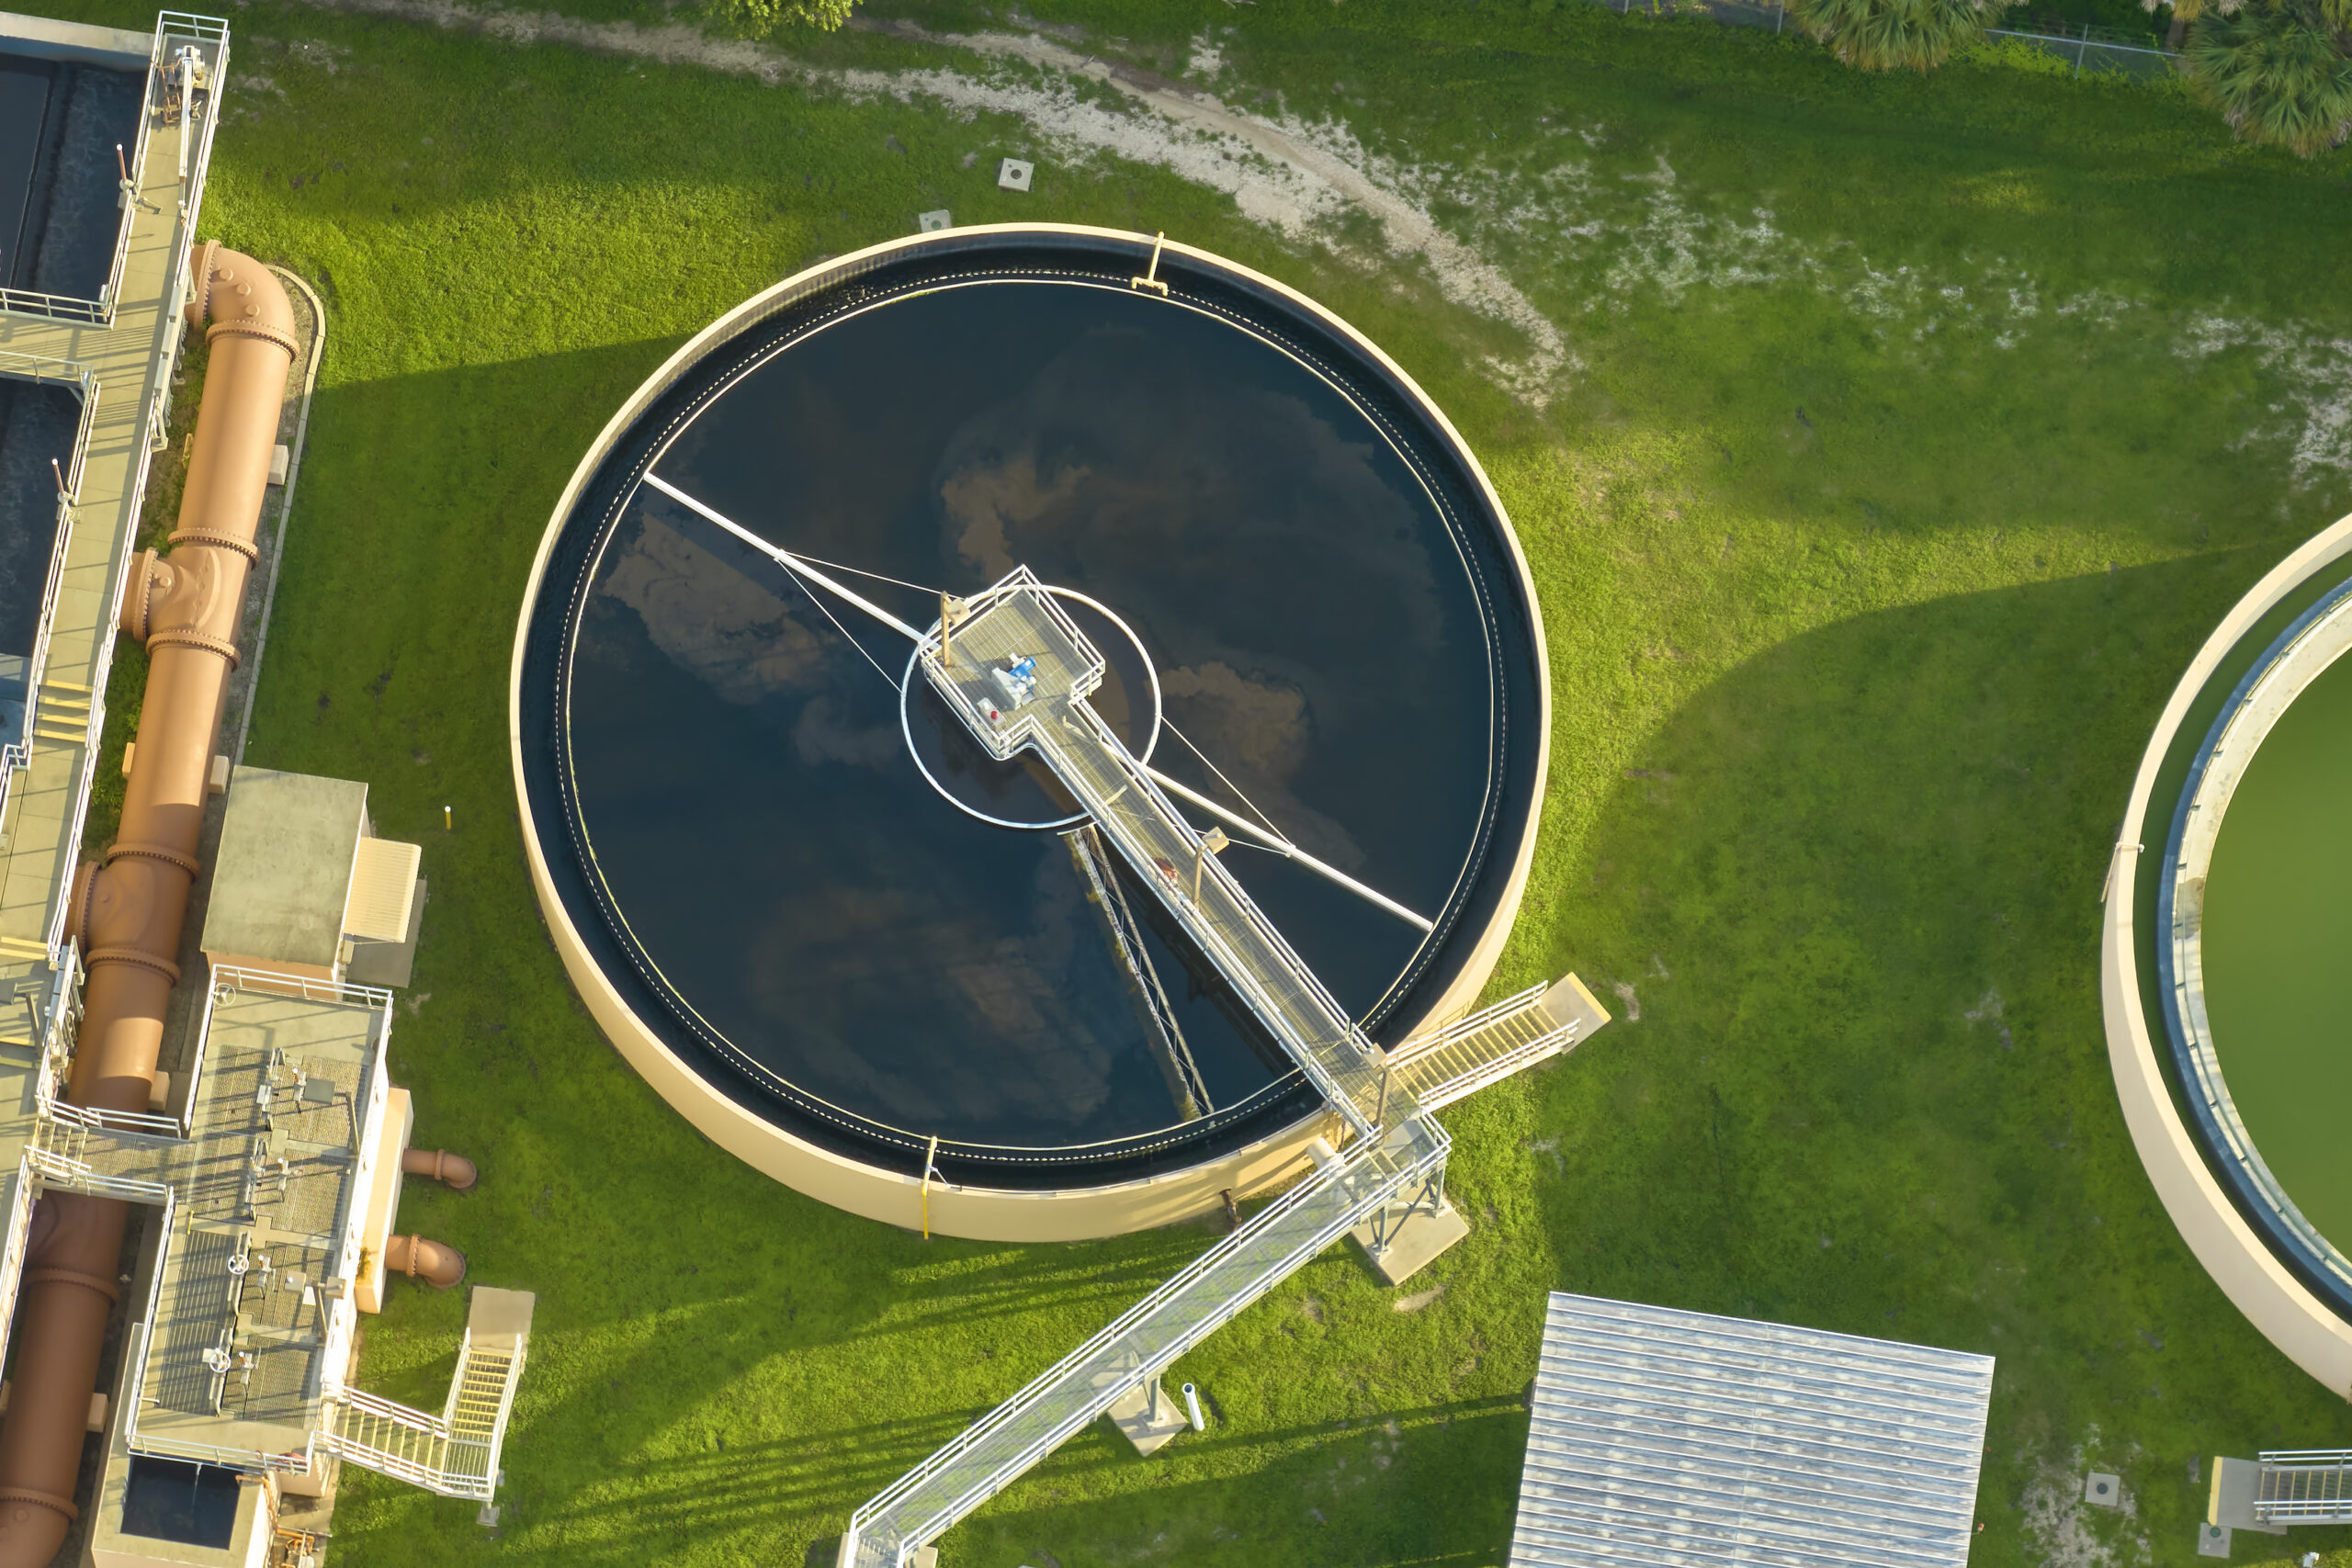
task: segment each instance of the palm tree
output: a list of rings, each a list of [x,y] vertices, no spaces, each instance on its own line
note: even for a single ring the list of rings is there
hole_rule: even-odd
[[[1862,69],[1882,71],[1901,68],[1927,71],[1943,63],[1956,47],[1980,38],[2000,12],[2016,0],[1793,0],[1789,12],[1804,30],[1831,48],[1840,60]]]
[[[2286,148],[2308,158],[2343,142],[2352,132],[2352,0],[2245,0],[2223,10],[2219,4],[2197,18],[2185,57],[2193,85],[2246,141]]]

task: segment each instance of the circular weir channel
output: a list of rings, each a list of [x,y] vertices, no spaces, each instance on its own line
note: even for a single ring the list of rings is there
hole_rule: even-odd
[[[560,952],[598,1020],[635,1066],[714,1140],[778,1179],[853,1211],[955,1234],[1022,1240],[1107,1234],[1182,1217],[1282,1175],[1323,1119],[1313,1090],[1033,753],[992,760],[915,668],[913,637],[1020,566],[1034,571],[1105,660],[1092,706],[1201,827],[1226,827],[1225,863],[1344,1007],[1384,1043],[1474,1002],[1510,926],[1532,849],[1549,720],[1541,632],[1529,576],[1499,503],[1458,434],[1402,371],[1336,318],[1283,286],[1197,251],[1105,231],[1025,227],[947,231],[827,263],[751,300],[683,348],[628,404],[582,462],[544,538],[517,635],[514,756],[536,884]]]

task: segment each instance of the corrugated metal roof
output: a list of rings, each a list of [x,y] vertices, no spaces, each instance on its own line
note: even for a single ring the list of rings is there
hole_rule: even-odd
[[[406,939],[421,855],[419,845],[368,837],[358,840],[343,925],[343,934],[368,941],[400,942]]]
[[[1510,1564],[1514,1568],[1679,1568],[1867,1564],[1876,1568],[1959,1568],[1967,1561],[1994,1364],[1992,1357],[1556,1292],[1551,1295]]]

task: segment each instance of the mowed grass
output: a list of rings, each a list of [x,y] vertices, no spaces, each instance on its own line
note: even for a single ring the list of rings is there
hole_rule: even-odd
[[[2178,95],[1958,67],[1928,80],[1862,79],[1799,42],[1597,15],[1274,0],[1252,6],[1039,6],[1096,47],[1172,70],[1212,31],[1232,101],[1340,122],[1559,327],[1574,357],[1541,409],[1514,398],[1487,361],[1524,362],[1529,344],[1355,219],[1291,240],[1160,168],[1068,157],[1022,122],[262,2],[242,9],[206,228],[317,283],[332,322],[248,761],[368,780],[379,831],[423,842],[433,898],[391,1063],[418,1098],[417,1138],[482,1161],[478,1192],[409,1191],[402,1224],[465,1248],[477,1280],[540,1293],[494,1532],[471,1507],[345,1471],[337,1562],[822,1563],[851,1509],[1207,1245],[1205,1225],[1073,1247],[927,1242],[805,1201],[707,1146],[628,1070],[571,997],[526,885],[507,761],[505,679],[525,573],[562,483],[616,404],[686,333],[814,257],[910,231],[920,209],[1168,230],[1325,298],[1421,378],[1481,454],[1515,519],[1543,589],[1555,693],[1552,783],[1536,876],[1498,987],[1576,968],[1623,1016],[1570,1058],[1453,1110],[1453,1194],[1476,1228],[1421,1281],[1444,1292],[1415,1312],[1336,1249],[1186,1359],[1214,1420],[1148,1462],[1099,1425],[943,1542],[946,1563],[1500,1564],[1510,1530],[1544,1291],[1557,1287],[1963,1348],[2000,1357],[1974,1563],[2188,1562],[2211,1454],[2352,1441],[2344,1404],[2271,1351],[2203,1276],[2154,1200],[2117,1113],[2099,1027],[2094,934],[2107,850],[2145,732],[2188,656],[2234,595],[2352,501],[2327,425],[2332,341],[2352,332],[2346,164],[2245,154]],[[453,1365],[465,1300],[406,1288],[365,1333],[365,1385],[437,1408]],[[946,49],[860,35],[798,43],[820,63],[974,68]],[[2073,1506],[2090,1467],[2123,1474],[2131,1515]],[[995,190],[1003,153],[1041,158],[1031,196]],[[918,14],[941,29],[996,25],[976,6]],[[2284,1543],[2239,1538],[2239,1561],[2282,1560]]]

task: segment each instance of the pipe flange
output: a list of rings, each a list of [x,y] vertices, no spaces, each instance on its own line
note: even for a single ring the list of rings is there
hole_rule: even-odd
[[[86,951],[89,946],[88,922],[90,911],[90,894],[100,867],[99,862],[85,860],[77,868],[71,886],[65,935],[76,941]]]
[[[123,946],[95,948],[85,956],[85,969],[94,969],[103,963],[120,963],[147,968],[166,977],[171,984],[177,985],[182,973],[176,964],[137,948]]]
[[[202,529],[180,529],[168,536],[168,542],[175,546],[183,544],[204,546],[229,549],[243,555],[250,562],[257,564],[260,551],[252,540],[230,534]]]
[[[242,662],[239,649],[233,642],[190,630],[172,629],[151,632],[146,645],[151,655],[163,647],[178,646],[213,653],[223,658],[232,671]]]
[[[221,243],[217,238],[204,243],[198,264],[192,270],[193,296],[185,308],[185,316],[189,327],[203,326],[209,313],[210,281]]]
[[[20,1503],[34,1505],[60,1514],[70,1523],[79,1520],[79,1510],[70,1499],[36,1488],[15,1486],[0,1488],[0,1506]]]
[[[22,1275],[22,1282],[28,1285],[49,1282],[74,1285],[102,1295],[110,1304],[119,1299],[116,1282],[111,1279],[62,1267],[42,1266],[27,1269]]]
[[[134,640],[144,644],[159,562],[155,550],[141,550],[134,558],[119,618],[119,628]]]
[[[194,877],[201,874],[202,865],[197,858],[166,845],[138,841],[118,841],[109,847],[106,854],[106,863],[109,864],[118,858],[130,857],[156,860],[179,867]]]
[[[290,357],[300,358],[300,343],[291,333],[256,320],[218,321],[209,329],[207,337],[208,345],[224,336],[245,336],[258,338],[284,348]]]

